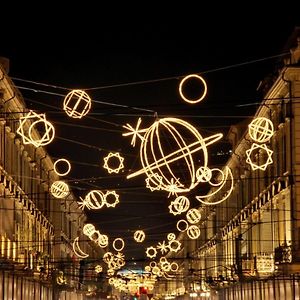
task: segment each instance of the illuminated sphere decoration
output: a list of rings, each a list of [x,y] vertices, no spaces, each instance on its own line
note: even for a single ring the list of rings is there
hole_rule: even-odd
[[[54,182],[53,182],[50,188],[50,191],[52,195],[56,198],[62,199],[63,198],[67,197],[69,194],[70,193],[68,184],[62,181],[56,181]]]
[[[72,90],[72,91],[68,93],[64,99],[63,106],[63,108],[66,113],[69,117],[81,119],[84,116],[90,111],[91,105],[91,99],[89,96],[85,91],[81,90]]]
[[[274,127],[272,121],[264,117],[258,117],[253,120],[248,126],[249,134],[252,139],[256,142],[263,143],[269,141],[274,133]]]
[[[136,135],[140,132],[146,132],[142,138],[140,133],[139,135],[142,141],[140,148],[140,157],[143,168],[127,176],[128,179],[142,174],[146,174],[148,182],[148,186],[150,186],[154,189],[167,191],[172,194],[187,192],[194,188],[199,182],[195,171],[202,166],[207,168],[208,158],[207,146],[215,142],[221,138],[223,134],[216,134],[206,138],[203,138],[196,128],[187,122],[176,118],[164,118],[157,121],[147,129],[123,135]],[[132,131],[132,127],[128,126],[126,128]]]

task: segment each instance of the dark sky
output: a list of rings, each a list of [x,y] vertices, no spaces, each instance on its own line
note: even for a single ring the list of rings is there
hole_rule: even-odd
[[[129,172],[140,168],[139,147],[130,147],[130,138],[122,137],[123,125],[129,123],[134,126],[139,116],[143,117],[142,128],[150,126],[156,119],[171,116],[184,119],[197,128],[204,137],[221,131],[225,136],[212,150],[210,161],[216,164],[224,163],[229,156],[225,156],[216,162],[214,155],[219,151],[230,149],[226,137],[229,126],[243,120],[243,116],[252,116],[256,106],[239,107],[238,105],[261,101],[261,93],[256,90],[261,80],[271,72],[278,59],[269,58],[283,53],[284,46],[294,27],[300,23],[294,16],[288,13],[275,17],[255,9],[255,15],[250,11],[248,17],[239,13],[225,13],[220,17],[213,12],[200,11],[189,17],[183,13],[184,18],[179,14],[170,18],[158,17],[154,14],[147,17],[140,15],[136,19],[126,14],[120,20],[115,14],[106,20],[102,19],[106,12],[102,10],[97,18],[83,14],[64,19],[64,14],[47,19],[48,23],[39,14],[29,26],[24,18],[17,30],[7,29],[0,47],[0,55],[10,58],[10,75],[22,93],[29,108],[43,112],[55,123],[57,138],[47,149],[54,158],[66,157],[72,161],[72,171],[68,179],[75,193],[82,198],[90,189],[115,190],[120,194],[120,203],[114,208],[104,208],[95,214],[89,214],[90,219],[100,231],[112,237],[125,237],[127,256],[143,257],[145,246],[154,245],[163,240],[170,231],[176,232],[175,222],[179,219],[168,214],[168,205],[173,198],[164,192],[151,192],[145,188],[144,175],[129,180],[125,179]],[[72,88],[91,89],[87,91],[94,101],[89,115],[81,120],[74,120],[67,117],[62,109],[63,96]],[[208,95],[201,103],[191,106],[182,101],[178,93],[178,85],[183,75],[200,72],[208,84]],[[104,163],[103,159],[110,151],[119,152],[124,158],[125,169],[120,174],[108,174],[102,167]],[[144,246],[133,243],[132,236],[134,229],[145,229],[147,238]],[[122,107],[107,105],[101,102],[115,103]],[[197,200],[191,199],[192,206],[197,207]],[[47,84],[35,84],[27,81]]]

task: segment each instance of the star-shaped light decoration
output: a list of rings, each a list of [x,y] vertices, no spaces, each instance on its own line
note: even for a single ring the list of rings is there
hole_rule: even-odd
[[[246,162],[249,163],[253,171],[259,169],[265,171],[268,165],[272,164],[273,162],[272,157],[273,151],[269,149],[266,145],[267,144],[258,145],[260,144],[253,143],[250,149],[246,150],[246,153],[247,157]],[[267,156],[267,158],[264,163],[260,164],[258,164],[253,161],[254,152],[254,150],[256,154],[258,150],[259,152],[260,150],[265,152],[265,153]]]
[[[104,196],[104,202],[107,207],[112,207],[114,208],[119,202],[119,195],[114,191],[107,191]]]
[[[168,251],[168,246],[165,241],[161,241],[163,242],[158,242],[158,243],[156,248],[161,251],[162,254],[164,254],[168,252],[169,250]]]
[[[144,132],[147,130],[143,129],[141,130],[139,129],[141,122],[141,118],[139,118],[137,122],[136,128],[134,128],[129,124],[128,123],[122,127],[130,131],[121,135],[126,136],[132,135],[131,145],[134,147],[135,147],[136,139],[138,137],[142,140],[144,139],[140,132]]]
[[[54,127],[46,118],[46,114],[38,114],[31,110],[24,117],[19,118],[19,126],[16,132],[18,134],[22,137],[23,144],[31,144],[36,147],[43,146],[49,144],[53,140],[55,135],[55,131]]]
[[[104,165],[103,167],[108,170],[109,173],[119,173],[120,170],[124,168],[124,163],[123,165],[124,158],[119,155],[121,154],[117,152],[115,153],[110,152],[104,159]],[[116,167],[112,167],[110,163],[108,162],[113,158],[117,158],[119,163]]]

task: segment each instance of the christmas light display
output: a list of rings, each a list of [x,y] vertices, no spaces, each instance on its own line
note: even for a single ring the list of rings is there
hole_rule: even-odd
[[[69,194],[70,193],[68,184],[62,181],[56,181],[54,182],[53,182],[50,188],[50,191],[52,195],[56,198],[62,199],[63,198],[67,197]]]
[[[54,170],[55,173],[60,176],[64,176],[68,174],[70,171],[71,170],[71,166],[70,162],[66,159],[60,158],[62,159],[59,159],[55,161],[53,166]],[[58,167],[57,165],[59,164],[66,164],[67,167],[65,172],[60,172],[58,171]]]
[[[124,164],[123,163],[124,159],[125,158],[121,157],[120,153],[114,153],[110,152],[104,159],[104,165],[103,167],[110,173],[119,173],[120,170],[124,168]],[[118,160],[117,166],[112,166],[111,161],[111,160],[115,158]]]

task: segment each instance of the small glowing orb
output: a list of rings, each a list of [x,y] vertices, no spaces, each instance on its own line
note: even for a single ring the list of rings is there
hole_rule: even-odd
[[[56,160],[53,167],[54,167],[54,170],[56,174],[60,176],[64,176],[68,174],[69,173],[71,169],[71,165],[69,161],[66,159],[62,159],[64,158]],[[58,171],[58,165],[57,167],[58,163],[60,165],[65,165],[66,170],[63,172]]]
[[[252,139],[257,142],[262,143],[269,141],[274,133],[274,127],[272,121],[264,117],[258,117],[253,120],[248,126],[248,128],[249,134]]]
[[[95,271],[96,273],[100,273],[104,270],[103,269],[101,265],[96,265],[95,267]]]
[[[63,103],[63,108],[69,117],[76,118],[80,119],[88,113],[91,107],[91,99],[87,93],[85,91],[81,90],[74,90],[69,93],[66,96]]]
[[[172,262],[171,265],[171,271],[174,272],[178,271],[179,267],[179,266],[176,262]]]
[[[104,248],[108,246],[108,240],[109,240],[107,235],[103,234],[100,234],[97,240],[96,241],[101,248]]]
[[[141,169],[127,176],[128,179],[145,173],[147,178],[147,186],[152,190],[164,190],[172,194],[188,192],[196,186],[199,182],[195,172],[201,167],[207,167],[208,159],[208,152],[207,147],[221,138],[222,134],[216,134],[206,138],[203,138],[196,128],[187,122],[176,118],[164,118],[155,122],[147,129],[140,129],[139,134],[145,133],[142,137],[142,142],[140,148],[140,157],[142,165]],[[123,135],[138,134],[135,132],[131,132]],[[131,130],[128,125],[124,128]],[[185,176],[182,175],[184,172]]]
[[[110,152],[104,159],[104,163],[105,162],[103,167],[108,170],[109,173],[119,173],[120,170],[124,168],[124,163],[123,165],[124,158],[120,156],[120,153],[114,153]],[[117,160],[117,164],[112,164],[112,162],[115,157]]]
[[[95,230],[95,226],[93,224],[87,223],[89,224],[85,224],[83,228],[83,233],[88,236],[92,236],[94,234]]]
[[[134,240],[139,243],[143,242],[145,239],[145,235],[144,231],[140,230],[136,230],[138,231],[135,231],[134,236]]]
[[[168,241],[171,241],[176,239],[176,235],[173,233],[169,233],[167,236]]]
[[[203,100],[207,93],[207,85],[204,79],[200,76],[196,74],[190,74],[182,79],[179,86],[179,92],[182,99],[187,102],[191,104],[194,104],[199,102],[202,100]],[[203,86],[203,91],[201,96],[197,99],[191,100],[193,99],[189,99],[184,95],[183,90],[184,84],[186,84],[189,79],[198,79]]]
[[[68,196],[70,192],[69,189],[69,187],[65,182],[61,181],[56,181],[54,182],[53,182],[50,188],[50,191],[53,196],[57,198],[64,198]]]
[[[54,139],[55,131],[54,126],[50,122],[46,120],[45,114],[37,114],[31,110],[26,116],[20,118],[19,122],[19,126],[16,132],[21,136],[24,144],[31,144],[37,147],[46,145],[50,143]]]
[[[258,145],[260,144],[253,143],[250,149],[246,150],[246,153],[247,157],[246,162],[249,163],[253,171],[254,170],[259,169],[265,171],[268,165],[272,164],[273,162],[272,157],[273,151],[269,149],[266,145],[267,144]],[[257,163],[255,161],[255,157],[258,152],[261,152],[260,157],[264,159],[264,162],[260,163],[261,162]]]
[[[199,222],[201,218],[201,215],[198,209],[192,208],[194,209],[191,209],[187,212],[186,217],[188,222],[192,224],[195,224]]]
[[[187,231],[186,231],[189,238],[192,239],[197,239],[200,235],[200,231],[199,227],[195,225],[192,225],[188,227]]]

